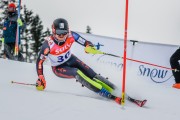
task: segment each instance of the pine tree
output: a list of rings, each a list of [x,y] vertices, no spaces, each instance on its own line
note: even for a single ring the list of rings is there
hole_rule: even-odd
[[[30,61],[31,51],[29,51],[30,45],[31,44],[29,44],[32,39],[32,35],[30,33],[30,26],[32,22],[33,17],[33,13],[32,10],[28,10],[25,4],[24,7],[23,16],[25,23],[24,24],[26,25],[26,29],[25,29],[23,34],[21,38],[22,43],[25,43],[22,45],[24,49],[23,52],[25,54],[25,58],[28,63]]]
[[[7,14],[7,11],[8,1],[0,1],[0,29],[2,32],[3,25],[3,21],[5,18]]]
[[[1,0],[0,3],[0,39],[4,36],[2,36],[3,32],[3,24],[4,20],[6,17],[7,11],[8,1]],[[3,53],[2,55],[2,51],[0,51],[0,57],[2,57]],[[0,42],[0,46],[2,47],[1,39]]]
[[[50,31],[48,27],[45,32],[43,32],[43,28],[42,21],[40,19],[39,15],[37,15],[33,16],[33,12],[32,10],[28,10],[25,4],[24,7],[24,15],[23,15],[26,25],[26,29],[21,40],[25,42],[23,42],[24,53],[26,57],[26,61],[28,62],[32,62],[36,60],[37,56],[41,46],[44,39],[44,37],[48,36],[50,35]]]
[[[86,29],[86,33],[92,34],[91,33],[91,27],[88,25]]]
[[[30,31],[32,35],[32,40],[35,42],[30,45],[32,45],[31,49],[32,49],[35,55],[34,58],[35,56],[35,61],[38,55],[39,50],[40,52],[40,48],[44,39],[43,39],[42,35],[43,31],[43,27],[42,22],[40,19],[39,15],[35,15],[37,16],[33,17],[31,26],[31,30]]]
[[[49,28],[46,28],[48,29],[44,32],[43,33],[42,37],[45,37],[50,35],[51,33]]]

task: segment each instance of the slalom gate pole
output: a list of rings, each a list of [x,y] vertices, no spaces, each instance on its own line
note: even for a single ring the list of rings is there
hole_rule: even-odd
[[[125,13],[125,22],[124,37],[124,50],[123,65],[123,72],[122,87],[122,97],[121,104],[124,108],[125,102],[125,89],[126,75],[126,61],[127,47],[127,36],[128,22],[128,2],[130,1],[126,0]]]
[[[158,67],[161,68],[162,68],[175,71],[175,72],[178,71],[179,71],[179,70],[167,67],[158,65],[156,64],[154,64],[142,61],[129,58],[126,58],[126,59],[131,61],[145,64]],[[122,58],[123,60],[124,57],[119,56],[107,53],[102,53],[105,55],[107,55],[115,57]]]
[[[36,86],[36,84],[33,84],[20,82],[11,81],[12,84],[18,84],[23,85]]]
[[[20,34],[20,28],[18,22],[17,24],[17,28],[16,35],[15,48],[14,53],[15,57],[19,58],[18,57],[19,52],[18,54],[19,50]],[[21,0],[18,0],[18,20],[20,18],[20,14],[21,4]]]

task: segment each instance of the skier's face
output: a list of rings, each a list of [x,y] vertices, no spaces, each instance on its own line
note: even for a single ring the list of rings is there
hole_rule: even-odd
[[[15,12],[15,8],[13,7],[8,7],[8,12]]]
[[[57,34],[55,29],[53,24],[52,27],[52,31],[53,35],[59,42],[63,42],[64,41],[67,39],[69,33],[68,32],[60,33],[62,34]]]
[[[56,39],[60,41],[65,41],[68,36],[68,33],[64,33],[59,35],[57,34],[55,34]]]

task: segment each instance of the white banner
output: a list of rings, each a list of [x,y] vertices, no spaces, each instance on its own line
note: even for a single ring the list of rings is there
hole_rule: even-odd
[[[133,40],[128,40],[127,47],[127,58],[140,61],[141,62],[135,62],[131,60],[127,60],[127,72],[129,71],[133,72],[137,78],[133,78],[136,80],[141,79],[143,79],[149,82],[152,82],[160,84],[171,85],[174,83],[174,78],[172,75],[172,71],[167,69],[163,68],[162,67],[166,67],[171,68],[170,65],[169,61],[171,56],[179,46],[162,44],[148,43],[135,41]],[[123,63],[123,62],[122,58],[119,58],[106,55],[93,55],[87,54],[84,52],[84,48],[80,49],[81,45],[75,44],[74,43],[72,52],[87,64],[93,68],[94,70],[104,74],[106,76],[112,76],[112,72],[117,72],[118,80],[120,77],[122,72],[118,73],[120,71],[122,71]],[[123,39],[118,39],[107,37],[93,35],[89,34],[85,34],[79,33],[80,35],[93,43],[97,48],[103,52],[104,52],[116,55],[123,57],[123,43],[124,43]],[[154,66],[154,65],[163,66],[161,67]],[[149,65],[145,63],[154,64],[152,65]]]

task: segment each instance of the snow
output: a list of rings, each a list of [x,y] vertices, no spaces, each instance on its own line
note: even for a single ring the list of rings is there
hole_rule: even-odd
[[[50,66],[44,64],[44,72],[47,83],[47,88],[43,91],[38,91],[32,86],[13,84],[10,82],[12,81],[28,83],[35,83],[37,78],[35,64],[33,63],[29,63],[0,59],[0,67],[1,65],[0,74],[1,78],[0,83],[0,120],[58,120],[56,119],[65,120],[89,120],[96,119],[107,120],[111,119],[134,120],[179,120],[179,112],[180,104],[177,103],[180,101],[179,93],[179,89],[174,89],[170,86],[165,86],[158,84],[150,83],[140,79],[135,81],[133,78],[133,71],[128,71],[127,78],[126,86],[126,90],[129,95],[138,99],[146,98],[148,101],[146,105],[141,108],[130,102],[126,101],[124,108],[113,101],[105,99],[100,96],[84,87],[81,87],[81,84],[75,82],[75,79],[65,79],[59,78],[52,73]],[[115,93],[120,95],[121,89],[120,80],[110,80],[116,84],[120,90]],[[112,75],[117,76],[117,71],[114,71]]]

